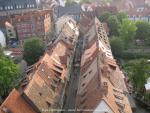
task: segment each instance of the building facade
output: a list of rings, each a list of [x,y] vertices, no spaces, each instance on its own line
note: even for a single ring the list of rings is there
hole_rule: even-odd
[[[37,11],[32,11],[27,13],[21,14],[23,15],[18,15],[13,18],[13,22],[14,26],[15,26],[19,41],[21,42],[19,43],[23,43],[26,38],[33,37],[35,36],[41,38],[45,39],[47,35],[51,32],[51,25],[52,27],[51,19],[51,15],[50,10],[42,10]]]
[[[143,21],[150,22],[150,8],[147,8],[142,7],[138,8],[133,8],[128,11],[128,15],[130,20],[135,21]]]
[[[34,10],[38,8],[39,8],[40,4],[40,0],[22,0],[24,1],[20,0],[0,0],[0,16],[5,16],[10,15],[23,13],[30,10]]]

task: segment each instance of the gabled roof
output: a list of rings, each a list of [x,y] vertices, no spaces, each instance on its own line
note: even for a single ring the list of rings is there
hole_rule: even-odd
[[[150,8],[140,8],[142,9],[138,8],[133,8],[129,10],[128,13],[129,16],[146,16],[144,17],[149,16],[150,12]]]
[[[80,14],[82,10],[80,5],[78,4],[72,4],[74,5],[64,6],[66,7],[58,6],[57,9],[58,11],[57,16],[60,17],[64,15],[80,15]]]
[[[27,96],[39,109],[41,112],[43,108],[44,109],[54,108],[59,106],[59,103],[60,95],[62,95],[63,85],[62,83],[65,82],[65,78],[67,78],[67,74],[66,73],[67,69],[66,67],[68,63],[69,59],[68,55],[70,55],[67,44],[63,41],[61,40],[57,42],[49,52],[45,53],[45,54],[41,60],[39,61],[40,63],[36,70],[32,76],[32,78],[29,83],[26,87],[24,91],[24,92]]]
[[[104,101],[113,113],[121,113],[119,112],[123,111],[126,113],[132,113],[129,103],[128,99],[124,93],[124,92],[128,92],[127,91],[124,80],[124,76],[117,65],[117,64],[115,60],[112,55],[111,50],[109,45],[109,41],[103,26],[99,21],[98,23],[98,19],[95,19],[95,29],[94,27],[90,28],[95,30],[97,34],[96,33],[95,39],[91,46],[88,47],[90,48],[85,48],[85,50],[82,56],[81,63],[81,69],[79,81],[79,86],[77,96],[76,105],[77,109],[87,110],[85,109],[95,110],[99,104],[103,101]],[[106,110],[101,112],[108,112],[107,109]],[[95,56],[96,57],[92,58],[94,54]],[[87,43],[87,46],[91,44]],[[83,113],[87,113],[84,110]],[[88,36],[87,39],[89,38]]]

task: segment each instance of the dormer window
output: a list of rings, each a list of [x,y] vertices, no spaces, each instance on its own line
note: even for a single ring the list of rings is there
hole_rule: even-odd
[[[46,102],[47,106],[50,107],[51,107],[51,103],[47,101]]]
[[[27,8],[29,8],[29,4],[27,4]]]
[[[6,5],[5,8],[6,11],[8,9]]]
[[[87,74],[82,77],[85,78],[86,78]]]
[[[92,70],[90,70],[89,73],[90,75],[92,72]]]
[[[82,86],[83,88],[85,85],[85,83],[83,83]]]
[[[3,10],[3,7],[0,7],[0,10]]]

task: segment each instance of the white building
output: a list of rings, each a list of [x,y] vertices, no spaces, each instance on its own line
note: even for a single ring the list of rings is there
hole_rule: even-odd
[[[76,25],[76,21],[70,16],[63,16],[61,17],[60,17],[56,23],[55,29],[57,34],[59,34],[64,26],[65,23],[66,25],[69,21]]]
[[[0,29],[0,45],[3,47],[7,46],[6,45],[6,39],[2,31]]]

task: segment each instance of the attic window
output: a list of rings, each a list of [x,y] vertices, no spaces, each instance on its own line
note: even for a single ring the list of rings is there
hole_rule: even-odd
[[[83,88],[85,85],[85,83],[83,83],[82,86]]]
[[[113,90],[113,91],[119,93],[123,94],[124,93],[118,90],[114,89]]]
[[[114,70],[116,70],[116,66],[109,64],[109,67]]]
[[[55,92],[56,87],[52,85],[51,84],[51,89]]]
[[[50,107],[51,107],[51,103],[47,101],[46,102],[47,106]]]
[[[87,74],[86,74],[82,77],[85,78],[86,78]]]
[[[54,73],[55,71],[56,76],[61,76],[61,73],[53,69]]]
[[[115,97],[116,98],[120,100],[124,100],[122,99],[124,98],[118,95],[114,95]]]
[[[42,93],[40,92],[39,91],[39,95],[42,96]]]
[[[92,72],[92,71],[93,70],[89,71],[89,74],[93,73]]]
[[[84,98],[80,103],[80,104],[84,104],[86,102],[86,98]]]
[[[116,103],[121,110],[123,110],[125,106],[124,104],[119,101],[118,103],[116,100]]]
[[[53,81],[56,85],[58,82],[58,81],[54,79],[53,80]]]
[[[63,68],[54,64],[54,66],[58,69],[62,71],[63,69]]]

